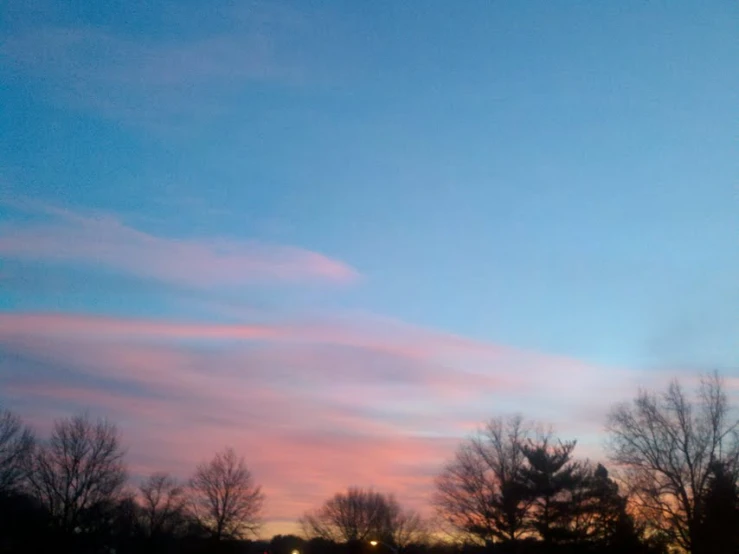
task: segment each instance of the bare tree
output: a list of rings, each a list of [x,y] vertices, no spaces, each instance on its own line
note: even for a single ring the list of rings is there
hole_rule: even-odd
[[[518,415],[506,419],[502,418],[492,419],[481,432],[460,446],[453,461],[437,476],[434,503],[441,518],[464,536],[482,541],[497,539],[507,541],[515,541],[526,532],[526,516],[531,503],[526,487],[521,478],[526,461],[522,447],[530,433],[530,426]]]
[[[698,552],[696,536],[712,467],[718,462],[733,470],[739,465],[739,429],[737,421],[733,420],[722,380],[715,373],[701,379],[696,400],[689,400],[678,382],[674,380],[661,396],[641,390],[633,403],[619,405],[612,410],[608,420],[609,454],[612,460],[624,468],[623,478],[630,488],[633,503],[641,513],[656,529],[665,533],[682,548],[690,552]]]
[[[0,408],[0,494],[6,494],[14,491],[19,487],[23,480],[30,456],[32,452],[35,442],[34,436],[31,430],[23,425],[20,418],[11,411]]]
[[[232,538],[241,538],[249,534],[256,534],[260,526],[260,517],[264,499],[261,489],[255,482],[243,459],[237,456],[233,449],[227,447],[209,462],[198,465],[195,474],[190,481],[191,497],[191,507],[196,520],[217,540]]]
[[[365,489],[351,487],[344,493],[338,493],[328,500],[316,511],[305,514],[300,520],[304,533],[310,537],[318,537],[338,542],[379,540],[401,549],[413,543],[424,542],[426,535],[424,522],[416,512],[402,508],[394,497]]]
[[[172,477],[165,473],[155,473],[143,482],[138,489],[140,494],[138,524],[144,534],[150,537],[155,537],[176,534],[183,526],[186,520],[185,514],[186,502],[185,489]]]
[[[61,529],[68,532],[77,529],[85,530],[87,525],[94,525],[87,519],[93,514],[99,515],[118,499],[126,479],[126,473],[123,461],[124,454],[116,426],[105,420],[91,421],[87,415],[81,415],[56,421],[49,441],[37,448],[32,457],[29,478],[30,487],[35,496],[42,502]]]
[[[419,513],[413,510],[405,508],[401,508],[399,504],[392,499],[391,504],[393,507],[390,520],[389,529],[391,534],[390,538],[391,542],[399,550],[403,550],[411,545],[420,545],[428,543],[429,537],[429,530],[426,522]]]
[[[301,524],[306,535],[310,537],[319,537],[337,542],[360,541],[366,541],[386,535],[385,525],[388,518],[388,504],[385,496],[371,490],[351,487],[344,493],[338,493],[324,503],[320,508],[313,512],[305,514],[301,519]]]

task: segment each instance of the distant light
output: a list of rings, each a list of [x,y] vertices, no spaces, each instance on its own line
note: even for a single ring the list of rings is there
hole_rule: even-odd
[[[378,542],[379,541],[374,540],[370,541],[370,543],[372,546],[377,546]]]
[[[293,550],[292,550],[291,554],[300,554],[299,550],[295,549]]]

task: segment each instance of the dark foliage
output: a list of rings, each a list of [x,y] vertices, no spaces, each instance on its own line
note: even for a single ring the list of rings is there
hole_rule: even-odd
[[[737,483],[737,475],[725,464],[716,461],[711,467],[709,481],[697,527],[695,542],[695,551],[699,554],[736,554],[739,550],[739,487]]]
[[[576,443],[572,442],[553,444],[548,436],[537,442],[531,441],[521,447],[528,463],[522,470],[522,478],[533,500],[532,508],[529,513],[531,526],[546,544],[574,542],[579,538],[574,527],[578,507],[572,498],[575,490],[583,486],[585,477],[580,465],[571,461],[571,457]]]

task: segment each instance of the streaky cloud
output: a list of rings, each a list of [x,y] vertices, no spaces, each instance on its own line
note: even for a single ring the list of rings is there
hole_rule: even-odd
[[[34,406],[34,417],[40,424],[75,410],[90,409],[124,423],[133,471],[140,475],[165,469],[185,478],[205,454],[231,444],[244,454],[270,497],[268,520],[276,522],[297,518],[305,510],[348,485],[370,486],[400,495],[412,506],[423,509],[433,488],[433,476],[453,452],[458,440],[493,415],[516,412],[548,422],[555,413],[558,430],[568,434],[585,412],[592,416],[584,432],[598,433],[602,407],[621,394],[629,382],[629,371],[593,366],[577,360],[522,350],[410,325],[387,318],[352,316],[244,324],[142,319],[60,313],[2,313],[0,317],[2,396],[25,413],[23,406]],[[275,523],[273,529],[295,530]]]
[[[11,258],[49,263],[81,264],[87,267],[112,269],[143,278],[195,288],[236,287],[257,283],[291,283],[318,282],[348,283],[358,279],[358,272],[348,265],[317,252],[293,246],[266,244],[258,241],[217,238],[179,238],[154,235],[127,225],[114,215],[104,213],[82,214],[50,206],[43,209],[40,221],[6,223],[0,227],[0,255]]]

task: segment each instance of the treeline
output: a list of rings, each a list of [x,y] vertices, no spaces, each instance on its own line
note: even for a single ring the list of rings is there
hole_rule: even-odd
[[[304,537],[276,536],[270,542],[257,540],[265,497],[241,456],[228,447],[194,469],[190,478],[182,482],[165,473],[154,473],[134,487],[129,481],[119,431],[113,423],[80,415],[56,421],[49,437],[42,440],[13,413],[0,409],[0,554],[21,552],[134,553],[357,554],[372,551],[385,554],[574,553],[609,553],[662,554],[679,551],[695,554],[736,554],[739,550],[739,425],[732,412],[722,380],[715,374],[703,378],[693,398],[675,381],[662,393],[641,391],[633,401],[615,406],[608,417],[606,449],[613,469],[575,457],[576,441],[558,439],[552,432],[519,416],[491,419],[482,430],[465,440],[435,480],[434,519],[425,519],[402,505],[391,495],[353,486],[333,496],[300,519]]]
[[[574,458],[575,441],[562,441],[518,417],[491,420],[484,430],[464,443],[437,479],[435,505],[442,520],[459,535],[486,544],[500,543],[502,552],[688,552],[692,554],[737,554],[739,550],[739,424],[729,402],[723,382],[716,373],[703,377],[692,399],[675,379],[663,392],[640,391],[632,402],[615,405],[608,416],[606,450],[619,478],[614,480],[605,466]]]
[[[40,442],[15,414],[3,409],[0,413],[0,552],[74,552],[78,553],[129,552],[203,552],[213,550],[211,545],[243,537],[258,530],[263,495],[244,462],[231,448],[218,453],[208,462],[198,465],[189,481],[182,483],[166,473],[154,473],[134,489],[130,488],[119,431],[115,425],[103,419],[94,420],[85,414],[56,421],[49,439]]]

